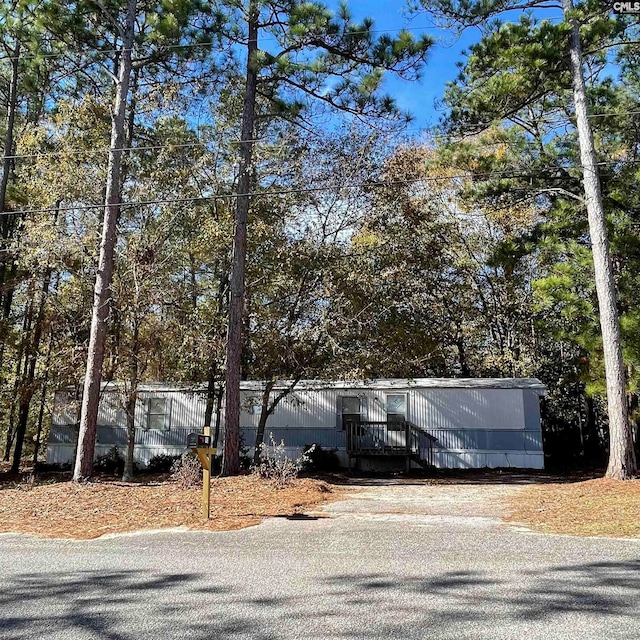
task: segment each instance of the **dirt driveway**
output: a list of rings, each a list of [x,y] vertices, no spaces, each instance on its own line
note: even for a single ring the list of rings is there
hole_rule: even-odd
[[[509,513],[507,504],[527,486],[540,480],[524,475],[501,478],[494,476],[486,478],[482,476],[471,479],[442,480],[422,479],[381,479],[353,480],[350,484],[351,491],[348,499],[324,505],[320,512],[333,517],[379,520],[396,520],[455,521],[460,524],[479,525],[499,524]]]

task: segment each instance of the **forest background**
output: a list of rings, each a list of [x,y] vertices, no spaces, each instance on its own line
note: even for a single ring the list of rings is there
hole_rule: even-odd
[[[560,3],[516,3],[499,21],[474,11],[474,3],[427,2],[399,7],[393,27],[388,13],[381,26],[344,7],[295,2],[201,2],[196,0],[59,2],[12,0],[0,8],[0,133],[3,153],[0,193],[0,438],[5,460],[38,457],[49,425],[53,389],[72,385],[82,397],[106,198],[115,148],[120,159],[113,269],[101,377],[124,382],[123,409],[133,416],[139,383],[159,380],[202,387],[212,425],[224,399],[234,243],[239,202],[247,203],[247,258],[241,309],[242,378],[266,380],[268,389],[281,380],[435,376],[538,377],[550,388],[543,405],[544,445],[550,464],[566,467],[606,462],[609,440],[603,353],[569,62],[569,17],[579,23],[587,90],[620,316],[629,421],[637,430],[640,311],[639,95],[637,17],[614,15],[599,2],[579,3],[568,15]],[[126,51],[131,54],[121,142],[113,146],[113,119]],[[246,136],[247,79],[253,72],[256,82],[254,119]],[[257,47],[251,52],[251,11],[258,11]],[[124,46],[128,11],[134,15],[131,47]],[[457,77],[448,74],[452,60],[458,60]],[[413,123],[403,107],[417,107]]]

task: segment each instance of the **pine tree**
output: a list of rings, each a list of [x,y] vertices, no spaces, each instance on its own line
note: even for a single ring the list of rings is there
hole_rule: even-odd
[[[98,412],[108,319],[111,303],[110,285],[114,268],[114,253],[117,231],[117,222],[120,211],[123,158],[123,150],[127,136],[127,124],[133,126],[133,118],[127,119],[127,104],[130,99],[130,87],[133,71],[138,73],[145,68],[157,69],[175,59],[188,58],[191,53],[188,45],[209,44],[206,38],[203,43],[200,38],[215,27],[205,20],[195,28],[190,24],[193,14],[202,15],[203,8],[197,0],[172,3],[158,10],[156,5],[138,0],[128,0],[121,18],[120,3],[110,6],[101,5],[102,17],[114,31],[113,38],[118,45],[115,63],[116,73],[111,74],[115,84],[110,148],[105,189],[105,203],[99,260],[94,289],[94,299],[80,421],[80,427],[74,477],[76,482],[88,479],[92,474]],[[187,41],[176,50],[174,43],[182,37]],[[207,54],[207,48],[201,48],[196,58]],[[211,12],[208,8],[203,14],[209,18]],[[136,48],[138,57],[134,59]]]
[[[228,3],[232,28],[225,34],[232,42],[245,48],[246,61],[241,130],[241,139],[230,286],[231,296],[226,349],[224,475],[236,474],[240,468],[239,445],[240,389],[243,337],[247,240],[247,225],[251,202],[252,183],[256,122],[256,107],[259,99],[267,104],[273,121],[281,120],[313,127],[311,114],[305,108],[311,105],[364,118],[394,117],[398,115],[392,100],[379,92],[384,70],[408,78],[414,78],[432,43],[426,36],[416,41],[406,31],[393,38],[386,35],[375,38],[371,19],[358,23],[353,21],[344,4],[336,16],[322,4],[290,0],[284,3],[267,0],[248,0],[242,4]],[[270,39],[265,49],[260,49],[260,37],[264,34]]]
[[[584,199],[588,217],[604,354],[610,434],[610,458],[606,476],[621,479],[633,478],[637,470],[631,427],[627,412],[625,368],[623,362],[616,288],[611,260],[595,145],[589,120],[588,99],[585,81],[580,18],[589,7],[585,5],[576,10],[572,0],[562,0],[565,22],[556,29],[547,24],[536,31],[536,35],[551,35],[550,39],[530,39],[526,54],[546,61],[545,66],[532,67],[532,77],[505,83],[502,87],[503,94],[493,101],[495,105],[507,104],[500,115],[503,118],[514,116],[518,109],[526,108],[528,100],[531,104],[554,83],[562,88],[561,75],[569,72],[578,135]],[[465,0],[422,0],[422,6],[448,20],[449,24],[463,27],[489,25],[489,30],[498,28],[490,20],[508,11],[533,9],[546,3],[516,0],[481,2]],[[558,36],[563,36],[561,40],[555,40],[558,47],[555,51],[547,46]],[[535,80],[540,74],[543,81],[537,86]]]

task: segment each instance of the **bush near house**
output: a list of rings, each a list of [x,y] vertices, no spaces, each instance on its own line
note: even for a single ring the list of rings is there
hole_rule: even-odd
[[[256,473],[261,477],[271,480],[279,487],[283,487],[297,478],[299,473],[309,458],[304,455],[296,459],[289,458],[284,441],[276,442],[272,434],[270,434],[269,443],[262,443],[260,454],[260,463],[255,469]]]
[[[117,446],[114,446],[105,454],[96,457],[94,464],[94,470],[97,472],[101,472],[107,474],[120,475],[124,472],[125,461],[124,457],[119,450]]]
[[[173,465],[182,457],[179,455],[159,454],[154,456],[150,459],[146,470],[150,473],[167,473],[171,472]]]
[[[340,468],[340,462],[335,449],[326,449],[317,444],[305,445],[304,454],[307,459],[304,468],[306,471],[321,472],[337,472]]]

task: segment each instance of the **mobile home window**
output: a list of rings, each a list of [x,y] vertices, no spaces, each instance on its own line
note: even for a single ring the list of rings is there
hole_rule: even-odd
[[[407,420],[407,398],[405,394],[388,394],[386,397],[386,408],[387,422],[402,422]]]
[[[168,413],[169,401],[165,398],[150,398],[148,402],[147,429],[160,430],[169,431],[169,417]]]
[[[359,397],[345,396],[342,399],[342,429],[345,430],[347,423],[361,423],[361,401]]]

